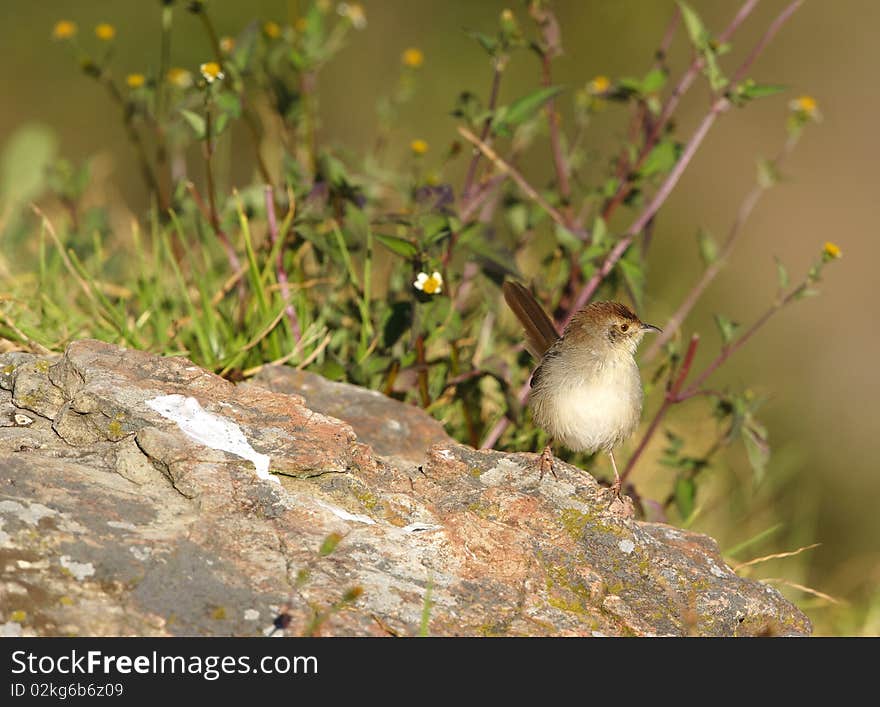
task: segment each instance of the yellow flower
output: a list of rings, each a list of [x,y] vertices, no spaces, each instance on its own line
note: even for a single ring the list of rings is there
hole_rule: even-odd
[[[358,3],[352,3],[342,2],[337,5],[337,13],[341,16],[347,18],[351,23],[354,28],[359,30],[364,29],[367,25],[367,21],[364,9],[362,5]]]
[[[308,20],[304,17],[300,17],[295,21],[294,26],[297,32],[303,33],[307,31],[308,27]]]
[[[52,33],[53,38],[61,40],[72,38],[77,32],[77,26],[74,22],[66,20],[61,20],[54,25]]]
[[[225,54],[229,54],[233,52],[235,48],[236,44],[234,37],[224,36],[219,40],[219,44],[221,51]]]
[[[515,18],[513,13],[508,7],[501,12],[500,18],[502,22],[509,23],[514,22]]]
[[[420,68],[424,61],[424,54],[419,48],[408,48],[403,53],[401,59],[404,65],[411,68]]]
[[[193,85],[193,78],[191,72],[185,69],[177,67],[175,67],[168,70],[166,77],[167,77],[168,82],[179,88],[186,89]]]
[[[115,38],[116,30],[113,25],[106,23],[100,23],[95,28],[95,34],[101,41],[109,41]]]
[[[276,22],[272,21],[266,21],[263,26],[263,31],[266,36],[271,39],[277,39],[281,34],[281,28]]]
[[[206,81],[211,84],[216,80],[222,80],[225,76],[221,69],[220,64],[214,61],[200,64],[200,72]]]
[[[842,257],[842,252],[839,246],[831,241],[824,243],[823,254],[827,259],[837,259]]]
[[[127,76],[125,80],[128,87],[132,89],[137,89],[143,87],[145,84],[145,75],[138,73],[132,73]]]
[[[600,95],[606,93],[612,85],[608,77],[603,75],[598,75],[591,80],[587,85],[588,92],[594,95]]]
[[[792,111],[803,113],[811,117],[815,115],[818,111],[818,105],[816,99],[808,95],[803,95],[790,102],[789,106]]]
[[[420,272],[413,284],[415,288],[429,295],[438,294],[441,292],[443,281],[441,274],[435,271],[430,275],[424,272]]]
[[[414,154],[419,155],[424,155],[429,149],[429,145],[425,140],[419,139],[414,139],[410,144],[410,148]]]

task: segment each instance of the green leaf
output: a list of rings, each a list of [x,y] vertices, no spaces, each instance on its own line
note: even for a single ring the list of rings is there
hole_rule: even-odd
[[[681,151],[681,145],[671,140],[664,140],[657,144],[645,160],[639,172],[641,177],[647,178],[656,174],[667,172],[673,168],[677,161]]]
[[[765,189],[769,189],[779,182],[780,178],[778,170],[773,161],[762,158],[757,161],[757,180],[759,185]]]
[[[641,83],[641,93],[648,94],[656,92],[662,89],[666,83],[667,79],[667,73],[663,70],[658,68],[651,71],[645,76]]]
[[[674,492],[675,502],[682,519],[689,519],[693,512],[695,504],[696,488],[694,480],[683,475],[676,480]]]
[[[746,422],[741,429],[742,437],[750,464],[753,470],[755,483],[759,484],[763,479],[766,473],[766,469],[770,456],[770,449],[767,439],[766,429],[751,416],[747,416]]]
[[[213,127],[213,133],[212,137],[216,137],[222,134],[227,126],[230,118],[229,114],[221,113],[217,118]]]
[[[804,299],[810,297],[818,296],[820,293],[820,291],[814,288],[805,288],[799,291],[798,291],[794,298],[796,300]]]
[[[412,258],[418,254],[418,248],[411,242],[405,239],[389,235],[379,234],[375,234],[375,237],[380,243],[393,252],[406,258]]]
[[[529,208],[525,203],[516,202],[505,211],[505,215],[508,225],[513,233],[518,236],[524,233],[529,228]]]
[[[205,138],[206,130],[206,123],[204,117],[196,113],[185,109],[181,109],[181,113],[185,120],[191,127],[199,140],[203,140]]]
[[[719,91],[727,86],[729,81],[724,75],[718,63],[715,53],[708,48],[704,53],[706,64],[705,72],[709,81],[711,87],[713,91]]]
[[[597,246],[603,245],[603,243],[607,236],[607,225],[605,221],[601,216],[597,216],[594,222],[591,235],[592,235],[592,243]]]
[[[747,100],[752,100],[779,94],[787,90],[787,86],[772,84],[758,84],[750,79],[745,81],[737,87],[736,93],[739,98]]]
[[[739,324],[720,314],[715,314],[714,318],[722,337],[722,340],[725,347],[729,345],[733,339],[738,328],[739,328]]]
[[[692,43],[700,50],[705,50],[708,45],[709,34],[698,14],[683,0],[677,0],[687,32]]]
[[[712,234],[708,230],[701,227],[697,232],[697,236],[701,258],[706,266],[713,264],[718,260],[718,246]]]
[[[583,247],[583,242],[573,233],[568,229],[558,224],[554,224],[554,232],[558,243],[569,251],[576,252]]]
[[[338,533],[332,533],[324,539],[319,550],[319,556],[326,556],[330,554],[335,550],[342,538],[342,536]]]
[[[632,248],[627,254],[627,256],[619,261],[618,266],[623,275],[625,281],[634,299],[637,307],[641,309],[645,283],[645,275],[638,248]]]
[[[496,133],[504,135],[509,133],[510,128],[520,125],[535,115],[545,103],[564,90],[564,86],[550,86],[536,91],[518,99],[497,112],[493,124],[493,129]]]
[[[498,47],[498,40],[483,33],[478,31],[469,31],[468,35],[479,43],[487,53],[494,56]]]
[[[242,107],[239,97],[234,93],[227,91],[218,94],[215,98],[215,102],[218,107],[223,113],[227,114],[232,118],[237,119],[241,117]]]
[[[52,162],[57,151],[58,139],[53,130],[43,124],[29,123],[19,128],[9,136],[4,145],[0,159],[0,201],[5,205],[16,201],[27,202],[37,197],[45,185],[47,169]]]
[[[789,276],[785,266],[777,257],[775,260],[776,264],[778,285],[780,290],[786,290],[789,285]]]
[[[515,277],[521,277],[516,267],[515,260],[511,252],[487,240],[484,228],[475,227],[467,229],[460,234],[458,244],[472,252],[478,260],[482,260],[484,273],[488,276],[503,274]]]

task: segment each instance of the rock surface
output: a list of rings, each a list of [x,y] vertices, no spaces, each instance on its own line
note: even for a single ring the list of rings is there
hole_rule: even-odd
[[[288,369],[268,369],[257,380],[237,387],[181,358],[162,358],[93,341],[78,341],[55,359],[14,352],[0,355],[0,635],[258,635],[268,633],[279,611],[285,613],[288,635],[418,635],[425,616],[430,635],[808,635],[809,621],[773,588],[738,577],[724,563],[712,539],[665,525],[637,522],[583,471],[557,461],[558,478],[537,479],[535,455],[477,451],[454,442],[424,412],[370,392]],[[275,478],[267,480],[257,474],[263,459]]]

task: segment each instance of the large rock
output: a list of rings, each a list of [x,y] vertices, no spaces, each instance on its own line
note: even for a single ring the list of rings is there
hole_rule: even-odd
[[[739,577],[726,566],[711,538],[659,524],[638,522],[586,473],[557,461],[558,478],[538,479],[535,455],[477,451],[454,442],[422,411],[367,391],[287,369],[268,370],[255,382],[237,387],[181,358],[162,358],[93,341],[79,341],[56,359],[11,352],[0,357],[0,635],[254,635],[268,632],[281,611],[289,634],[360,635],[417,635],[425,618],[431,635],[769,635],[810,633],[809,620],[772,588]]]

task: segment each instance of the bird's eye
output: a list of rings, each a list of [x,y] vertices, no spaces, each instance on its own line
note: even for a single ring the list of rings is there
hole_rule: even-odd
[[[620,325],[620,329],[622,332],[626,332],[629,328],[629,326],[627,323],[623,323],[625,324]]]

